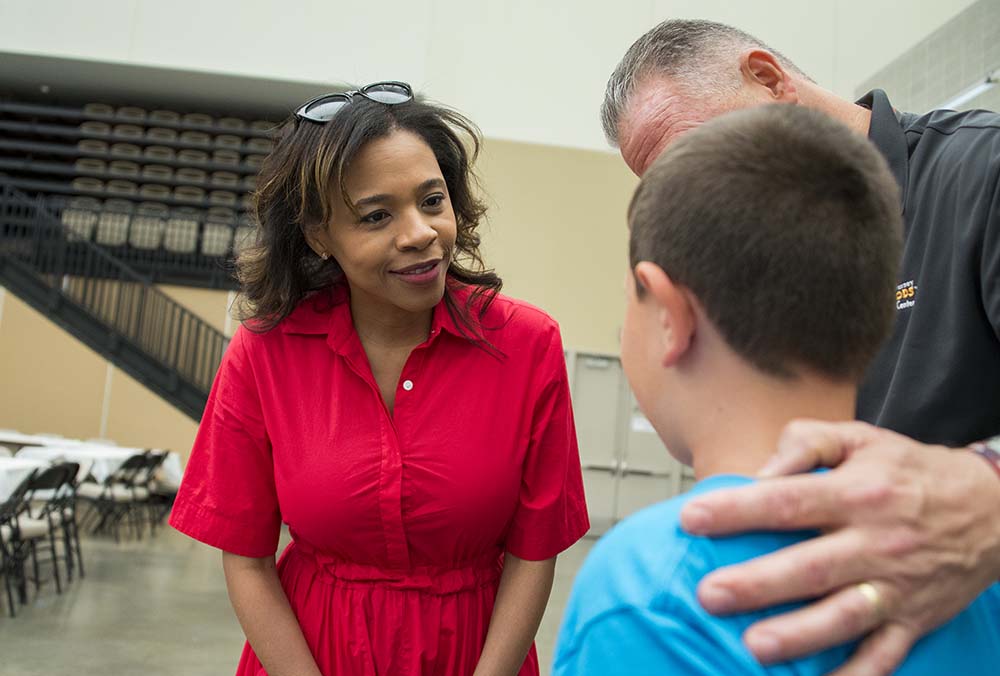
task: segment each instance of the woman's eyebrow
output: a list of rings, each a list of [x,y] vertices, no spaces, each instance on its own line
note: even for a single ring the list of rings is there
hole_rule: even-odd
[[[357,200],[354,204],[355,209],[365,206],[377,203],[384,203],[392,200],[392,195],[386,194],[376,194]],[[441,178],[436,178],[426,180],[417,186],[414,192],[421,193],[435,187],[440,188],[446,187],[446,182]]]
[[[446,182],[442,179],[444,178],[436,177],[427,180],[423,182],[416,188],[415,192],[420,193],[432,188],[442,188],[446,187]]]
[[[387,194],[378,194],[359,199],[353,204],[356,209],[370,204],[387,202],[391,200],[391,196]]]

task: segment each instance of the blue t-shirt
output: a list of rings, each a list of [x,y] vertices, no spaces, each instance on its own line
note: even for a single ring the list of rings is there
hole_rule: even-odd
[[[766,554],[811,537],[814,533],[763,532],[720,538],[692,537],[680,528],[680,509],[691,496],[753,482],[742,476],[715,476],[700,482],[687,494],[647,508],[622,522],[597,543],[578,574],[565,613],[556,648],[553,676],[627,674],[631,676],[677,674],[711,675],[766,674],[823,676],[847,660],[857,644],[845,645],[792,662],[762,668],[741,641],[742,634],[754,622],[803,604],[790,604],[762,611],[719,618],[706,613],[696,599],[696,587],[704,576],[715,569]],[[956,618],[918,642],[897,674],[908,676],[951,674],[994,676],[1000,673],[1000,584],[993,585]]]

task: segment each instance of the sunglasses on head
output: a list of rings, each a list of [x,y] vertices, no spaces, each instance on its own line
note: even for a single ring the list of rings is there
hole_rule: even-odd
[[[321,123],[329,122],[340,110],[354,101],[354,97],[359,96],[381,104],[392,105],[404,103],[413,100],[413,93],[410,85],[402,82],[387,81],[369,84],[357,90],[353,90],[341,93],[324,94],[305,103],[296,110],[295,115],[299,118]]]

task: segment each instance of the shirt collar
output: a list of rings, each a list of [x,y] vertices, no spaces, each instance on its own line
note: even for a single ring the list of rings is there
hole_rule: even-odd
[[[353,352],[360,344],[357,338],[350,311],[349,288],[346,283],[339,283],[317,292],[302,301],[291,314],[281,322],[281,329],[284,333],[305,335],[327,335],[327,343],[336,352]],[[469,326],[465,328],[465,324],[458,316],[458,312],[464,308],[472,292],[472,287],[448,280],[448,294],[452,297],[454,309],[449,309],[445,297],[434,307],[429,342],[433,341],[440,333],[445,332],[472,342],[476,341],[475,336],[482,330],[475,306],[469,313]]]
[[[901,202],[905,200],[908,178],[908,167],[909,151],[904,132],[899,119],[885,92],[880,89],[873,89],[855,103],[870,109],[872,113],[868,137],[884,156],[900,189]]]

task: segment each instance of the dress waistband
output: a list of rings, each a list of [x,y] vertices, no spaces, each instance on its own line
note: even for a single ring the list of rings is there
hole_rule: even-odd
[[[435,594],[449,594],[480,587],[498,580],[502,570],[502,556],[500,552],[488,552],[476,559],[451,566],[418,566],[407,570],[389,569],[377,566],[348,561],[325,552],[321,552],[299,540],[293,540],[285,555],[301,555],[309,558],[324,576],[353,585],[382,587],[397,590],[420,591]]]

